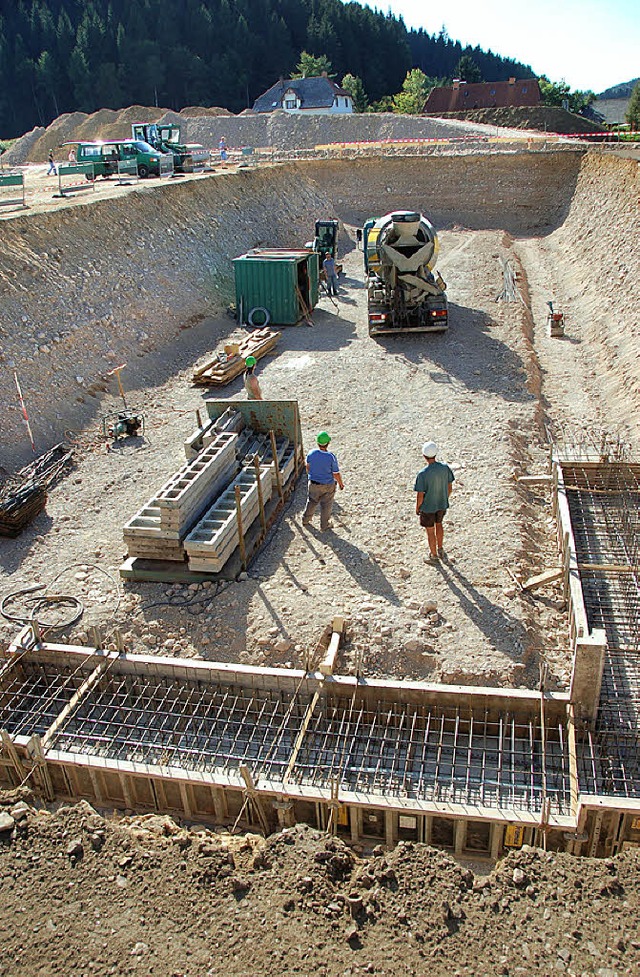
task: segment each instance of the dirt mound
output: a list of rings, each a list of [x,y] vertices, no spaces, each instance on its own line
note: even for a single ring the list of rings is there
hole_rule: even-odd
[[[37,127],[17,140],[3,155],[3,165],[19,165],[25,163],[32,157],[33,149],[46,131],[44,127]]]
[[[228,117],[234,115],[229,110],[219,107],[203,107],[191,106],[181,109],[179,115],[185,118],[196,117],[213,116],[217,117],[221,116]]]
[[[45,129],[39,128],[18,141],[12,149],[10,162],[14,163],[25,162],[45,162],[50,150],[58,160],[66,156],[66,151],[60,150],[64,143],[75,139],[78,127],[82,125],[87,118],[86,113],[76,112],[61,115]],[[37,138],[32,137],[37,133]]]
[[[440,117],[466,120],[474,123],[526,130],[544,131],[565,134],[593,132],[595,127],[593,122],[557,107],[541,106],[537,107],[507,107],[487,109],[480,109],[464,112],[442,113]]]
[[[636,920],[639,906],[640,860],[633,852],[600,862],[528,849],[508,855],[490,875],[477,875],[448,855],[423,845],[402,843],[391,853],[356,854],[342,841],[299,824],[264,840],[252,834],[231,835],[227,829],[184,828],[167,816],[103,817],[85,802],[51,812],[8,797],[0,811],[0,869],[3,881],[0,897],[0,934],[5,960],[16,962],[11,972],[25,975],[48,972],[136,975],[167,974],[176,977],[289,973],[327,977],[339,974],[432,975],[471,975],[637,974],[640,954]]]
[[[104,109],[98,111],[89,116],[83,124],[77,131],[74,138],[81,140],[93,141],[123,138],[129,138],[131,134],[131,124],[135,122],[155,122],[161,117],[165,110],[140,106],[132,106],[119,111]]]

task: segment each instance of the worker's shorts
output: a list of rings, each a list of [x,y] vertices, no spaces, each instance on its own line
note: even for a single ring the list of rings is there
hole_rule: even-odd
[[[437,510],[439,511],[426,513],[420,511],[419,515],[420,525],[426,528],[432,528],[437,524],[442,523],[445,514],[445,510]]]

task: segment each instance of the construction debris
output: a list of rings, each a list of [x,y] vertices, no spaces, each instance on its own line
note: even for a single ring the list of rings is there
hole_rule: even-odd
[[[0,536],[17,537],[30,522],[45,508],[47,497],[46,490],[71,462],[74,451],[64,444],[60,443],[4,481],[0,486]]]
[[[227,346],[195,369],[192,378],[194,384],[202,386],[217,385],[225,385],[243,372],[246,358],[251,355],[259,359],[274,349],[282,332],[271,330],[267,326],[253,331],[245,338],[238,343]]]

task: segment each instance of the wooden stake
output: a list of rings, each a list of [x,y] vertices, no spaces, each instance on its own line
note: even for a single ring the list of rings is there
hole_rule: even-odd
[[[246,570],[246,550],[243,529],[243,525],[241,507],[241,492],[240,488],[237,484],[235,487],[235,494],[236,512],[239,540],[239,545],[241,560],[242,570]]]
[[[281,474],[277,454],[276,439],[274,431],[272,429],[269,433],[271,445],[272,454],[274,462],[274,469],[276,478],[276,482],[278,494],[282,501],[284,497]]]
[[[260,518],[263,534],[266,534],[266,520],[264,504],[263,494],[260,476],[260,464],[258,455],[255,453],[253,461],[256,478],[258,497],[260,514]]]

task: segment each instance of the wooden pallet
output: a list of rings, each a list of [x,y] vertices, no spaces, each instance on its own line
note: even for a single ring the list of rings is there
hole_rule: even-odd
[[[246,358],[251,355],[259,359],[274,349],[282,332],[271,330],[267,326],[253,331],[239,342],[239,352],[223,361],[218,352],[202,364],[194,369],[192,380],[194,384],[203,386],[216,385],[224,385],[232,381],[244,371]]]

